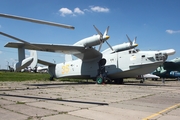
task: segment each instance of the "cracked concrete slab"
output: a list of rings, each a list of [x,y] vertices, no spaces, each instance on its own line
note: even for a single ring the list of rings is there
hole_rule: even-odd
[[[44,81],[39,82],[33,81],[27,81],[25,82],[0,82],[0,116],[2,116],[0,119],[6,119],[13,120],[16,118],[22,120],[28,119],[39,120],[63,119],[84,120],[96,120],[103,119],[120,120],[134,119],[132,120],[149,119],[165,120],[168,119],[180,119],[180,111],[179,107],[180,99],[180,82],[174,81],[168,81],[164,84],[161,83],[161,81],[147,81],[143,84],[136,83],[132,83],[128,82],[123,85],[115,85],[111,84],[107,85],[85,84],[71,83],[67,82],[51,81]],[[163,111],[162,115],[158,112]],[[171,107],[175,105],[175,107]]]

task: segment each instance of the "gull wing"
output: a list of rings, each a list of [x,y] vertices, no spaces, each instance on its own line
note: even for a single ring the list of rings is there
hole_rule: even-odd
[[[35,50],[49,52],[58,52],[66,54],[71,54],[83,60],[90,60],[102,57],[102,53],[98,51],[93,48],[88,48],[81,46],[66,45],[54,44],[35,44],[29,43],[29,44],[13,42],[10,42],[6,44],[5,47],[18,48],[22,48],[31,50]]]

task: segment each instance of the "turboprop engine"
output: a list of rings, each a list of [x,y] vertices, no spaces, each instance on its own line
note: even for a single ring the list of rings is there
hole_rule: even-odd
[[[138,46],[138,44],[136,44],[136,36],[135,38],[132,42],[129,37],[127,36],[129,35],[126,35],[128,39],[129,42],[117,45],[113,46],[112,47],[113,50],[112,50],[109,48],[103,51],[103,53],[113,53],[122,51],[132,49]]]
[[[101,48],[101,47],[104,42],[106,42],[111,49],[112,49],[112,48],[108,42],[106,41],[110,38],[107,34],[109,29],[109,25],[107,28],[104,33],[103,35],[94,25],[94,27],[98,33],[97,35],[94,35],[90,37],[85,38],[75,43],[74,46],[79,46],[90,47],[98,45],[100,45],[99,48],[99,52]]]

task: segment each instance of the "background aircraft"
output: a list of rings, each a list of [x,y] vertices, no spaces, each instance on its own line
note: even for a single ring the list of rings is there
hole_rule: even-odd
[[[116,45],[111,47],[107,41],[109,37],[107,34],[109,27],[105,30],[104,35],[94,26],[98,34],[81,40],[72,45],[49,44],[30,43],[2,32],[0,34],[14,39],[21,42],[21,43],[14,42],[10,42],[5,45],[5,47],[18,48],[18,53],[20,57],[25,52],[22,52],[26,49],[42,51],[51,52],[58,52],[66,54],[66,58],[69,60],[62,63],[55,64],[40,60],[36,60],[41,63],[48,66],[48,70],[52,78],[57,78],[66,77],[75,78],[92,79],[96,80],[99,84],[103,82],[108,78],[108,80],[112,80],[115,82],[123,82],[123,78],[136,77],[137,75],[149,73],[160,65],[167,59],[168,55],[174,54],[176,50],[169,49],[171,50],[155,51],[141,51],[133,49],[121,51],[122,47]],[[19,17],[20,16],[5,15],[6,17],[34,22],[39,21],[34,19]],[[113,51],[111,52],[100,52],[101,47],[104,42],[108,43],[109,48],[104,51]],[[21,64],[23,60],[29,64],[31,58],[25,58],[27,59],[19,59]],[[71,55],[72,55],[78,58],[75,60],[72,59]],[[99,49],[97,50],[93,47],[99,45]],[[18,67],[22,67],[22,63],[21,65]],[[34,59],[32,57],[32,62]],[[3,16],[4,18],[4,15],[0,15]],[[132,44],[129,45],[133,46]]]
[[[168,61],[164,62],[163,65],[159,66],[152,74],[156,75],[162,78],[180,78],[180,58],[175,58],[175,59]]]
[[[147,79],[159,79],[161,77],[151,74],[145,74],[143,75],[139,75],[135,78],[138,79],[140,79],[140,83],[142,83]]]

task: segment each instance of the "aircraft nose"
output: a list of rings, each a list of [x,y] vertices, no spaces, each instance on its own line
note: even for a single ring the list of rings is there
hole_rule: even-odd
[[[175,54],[176,51],[173,49],[168,49],[166,50],[162,50],[159,52],[169,55],[167,56]]]

